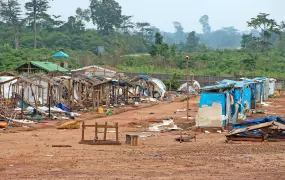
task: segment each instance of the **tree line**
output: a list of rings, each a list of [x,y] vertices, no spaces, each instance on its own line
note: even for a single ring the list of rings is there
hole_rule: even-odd
[[[45,59],[57,50],[64,50],[71,54],[73,58],[70,68],[93,64],[116,66],[121,69],[133,71],[140,68],[147,70],[153,69],[153,65],[160,68],[172,71],[177,71],[185,69],[184,55],[189,55],[193,57],[190,67],[194,73],[218,74],[216,73],[229,74],[233,73],[238,74],[276,71],[280,74],[285,60],[285,23],[272,20],[269,14],[261,13],[247,22],[251,29],[249,33],[241,32],[234,27],[226,27],[216,30],[211,29],[211,20],[208,15],[204,15],[198,20],[201,24],[202,34],[194,31],[186,32],[179,21],[173,22],[175,33],[164,32],[147,22],[133,22],[131,15],[123,15],[121,5],[114,0],[91,0],[88,9],[77,8],[73,15],[68,17],[66,21],[62,20],[60,15],[47,13],[50,7],[50,0],[30,0],[22,5],[19,0],[0,0],[0,71],[11,69],[23,62],[29,60]],[[99,54],[98,46],[105,46],[105,54]],[[152,56],[123,56],[129,54],[147,54]],[[95,28],[86,28],[87,23],[92,23]],[[269,58],[272,64],[266,64]]]

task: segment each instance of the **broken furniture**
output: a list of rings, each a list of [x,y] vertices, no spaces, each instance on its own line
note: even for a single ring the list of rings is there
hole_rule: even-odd
[[[266,140],[274,140],[279,139],[277,140],[285,139],[285,121],[280,117],[267,117],[263,118],[259,118],[257,119],[244,121],[240,123],[234,124],[232,126],[231,132],[227,134],[226,135],[227,141],[261,141],[259,142]]]
[[[119,143],[118,128],[118,123],[115,123],[115,125],[108,125],[108,124],[106,121],[104,125],[99,125],[96,121],[95,125],[85,125],[85,123],[83,120],[82,127],[82,138],[80,143],[82,144],[99,145],[121,145],[120,141]],[[85,128],[87,128],[88,127],[95,128],[95,136],[94,140],[85,140],[84,138],[85,132]],[[115,129],[116,133],[116,141],[107,140],[107,132],[108,128]],[[103,128],[104,130],[104,135],[103,140],[99,140],[98,135],[98,130],[99,128]]]
[[[126,143],[127,145],[136,146],[138,145],[138,141],[139,135],[134,135],[126,134]]]
[[[188,131],[189,132],[182,132],[182,130],[180,133],[180,137],[174,139],[177,141],[181,143],[184,142],[192,142],[192,139],[194,139],[196,143],[196,133],[194,132],[192,133]]]

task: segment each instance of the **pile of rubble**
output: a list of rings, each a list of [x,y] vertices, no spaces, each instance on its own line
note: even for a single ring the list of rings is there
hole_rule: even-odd
[[[285,139],[285,121],[280,117],[266,117],[264,118],[260,118],[252,120],[247,120],[240,123],[234,124],[232,125],[231,132],[227,134],[226,135],[227,141],[255,141],[276,140],[280,140]]]
[[[2,97],[4,96],[0,95],[0,117],[5,120],[9,120],[7,121],[14,119],[15,119],[16,115],[16,112],[8,106],[6,102],[8,102]]]

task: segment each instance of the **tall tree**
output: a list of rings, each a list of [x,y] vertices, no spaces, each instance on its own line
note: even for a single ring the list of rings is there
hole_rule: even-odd
[[[149,35],[150,34],[151,34],[153,29],[151,28],[150,23],[146,22],[138,22],[136,23],[136,27],[138,30],[140,35],[146,39],[148,39]]]
[[[202,26],[203,30],[202,28],[204,34],[210,34],[211,32],[211,27],[209,23],[209,16],[208,15],[204,15],[200,18],[199,22],[203,25]]]
[[[198,51],[199,45],[199,40],[200,40],[196,35],[196,33],[197,32],[193,31],[189,33],[186,41],[184,47],[184,51],[189,52],[193,52]]]
[[[176,33],[175,31],[175,44],[177,44],[184,43],[186,39],[187,35],[185,35],[184,30],[184,29],[181,24],[181,23],[176,21],[174,22],[173,23]]]
[[[247,22],[249,27],[252,27],[256,29],[260,29],[262,33],[262,40],[261,42],[263,46],[263,50],[264,50],[268,49],[269,43],[270,45],[269,41],[273,33],[277,33],[278,34],[280,33],[279,26],[275,20],[273,19],[269,19],[270,14],[262,13],[260,13],[256,18],[252,18],[250,19],[252,20]]]
[[[129,16],[123,15],[122,17],[122,21],[121,28],[124,34],[129,34],[129,30],[134,28],[135,26],[133,22],[132,23],[131,18],[134,16]]]
[[[86,22],[90,22],[90,19],[91,13],[90,9],[84,9],[86,10],[79,8],[77,8],[76,11],[76,19],[77,21],[81,21],[83,24],[84,20]]]
[[[22,26],[25,20],[21,19],[21,12],[22,14],[21,6],[18,1],[19,0],[6,0],[8,1],[1,0],[0,3],[0,16],[2,20],[13,27],[15,36],[15,49],[18,49],[19,47],[19,39],[20,29]]]
[[[169,47],[166,43],[163,42],[163,37],[158,31],[155,35],[155,44],[153,44],[151,49],[150,54],[153,56],[159,56],[168,57],[173,53],[171,48],[170,50]]]
[[[37,20],[44,19],[46,19],[50,16],[46,13],[49,8],[50,8],[49,3],[50,0],[31,0],[25,4],[25,8],[27,12],[26,14],[27,14],[29,19],[32,20],[34,33],[34,47],[36,50],[37,46]]]
[[[115,28],[119,28],[122,22],[122,9],[118,2],[114,0],[90,0],[91,18],[93,22],[94,25],[96,25],[98,30],[104,34],[109,34],[114,31]]]

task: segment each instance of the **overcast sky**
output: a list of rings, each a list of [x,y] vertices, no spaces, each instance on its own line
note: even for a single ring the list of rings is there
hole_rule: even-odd
[[[285,0],[117,0],[120,4],[122,6],[123,14],[128,15],[133,15],[133,21],[138,22],[136,21],[143,22],[144,21],[149,22],[153,25],[164,31],[174,32],[172,22],[176,21],[181,22],[186,32],[194,30],[201,33],[201,26],[199,22],[199,18],[206,13],[210,18],[210,24],[213,30],[223,27],[234,26],[238,29],[243,31],[248,29],[246,23],[251,17],[255,17],[260,12],[271,14],[271,18],[274,18],[278,22],[285,20],[285,13],[284,9],[285,5]],[[63,20],[67,20],[69,16],[74,15],[77,7],[88,8],[89,4],[89,0],[53,0],[50,5],[51,5],[50,13],[56,15],[61,15]],[[23,4],[29,0],[20,0]],[[88,25],[88,27],[92,27],[92,25]]]

